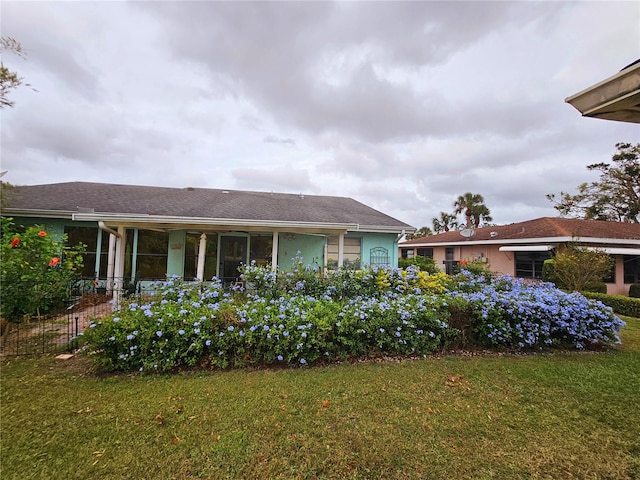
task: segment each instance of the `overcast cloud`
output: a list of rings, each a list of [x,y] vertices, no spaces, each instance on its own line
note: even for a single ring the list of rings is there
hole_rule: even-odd
[[[3,63],[19,72],[37,91],[24,87],[10,94],[16,108],[2,110],[2,169],[10,172],[2,179],[17,184],[87,181],[182,187],[188,186],[349,196],[419,228],[444,211],[451,212],[454,198],[467,191],[482,194],[498,225],[557,214],[544,195],[575,189],[579,183],[597,178],[585,165],[610,160],[617,142],[640,142],[639,125],[583,118],[563,99],[608,77],[640,57],[640,2],[77,2],[4,2],[0,3],[2,36],[16,38],[27,52],[26,60],[4,53]]]

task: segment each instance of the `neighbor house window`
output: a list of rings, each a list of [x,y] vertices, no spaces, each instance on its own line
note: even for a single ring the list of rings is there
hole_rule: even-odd
[[[414,257],[414,249],[405,248],[401,248],[401,256],[403,259],[412,258]]]
[[[640,256],[634,255],[623,255],[624,275],[624,283],[627,284],[640,283]]]
[[[433,258],[433,248],[417,248],[417,255],[426,258]]]
[[[515,277],[537,279],[542,279],[542,269],[545,260],[551,258],[551,254],[548,252],[515,252]]]
[[[343,267],[348,268],[359,269],[361,265],[361,237],[344,237],[344,238],[343,263]],[[327,244],[327,264],[328,268],[338,268],[339,241],[339,236],[329,236]]]

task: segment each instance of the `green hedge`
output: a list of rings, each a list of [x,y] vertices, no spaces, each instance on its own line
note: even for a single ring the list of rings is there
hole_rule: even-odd
[[[629,295],[629,297],[640,298],[640,283],[630,284]]]
[[[633,298],[621,295],[609,295],[597,293],[583,292],[583,295],[587,298],[597,300],[612,308],[616,314],[640,318],[640,298]]]

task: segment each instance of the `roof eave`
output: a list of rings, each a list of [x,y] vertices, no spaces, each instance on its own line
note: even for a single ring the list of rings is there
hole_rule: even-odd
[[[638,239],[602,238],[590,237],[560,236],[562,237],[546,237],[534,238],[512,239],[505,238],[498,240],[466,240],[451,242],[425,242],[408,244],[404,243],[399,244],[400,248],[419,247],[434,247],[457,246],[503,245],[510,244],[523,244],[566,243],[593,244],[604,244],[637,245]]]
[[[2,215],[7,216],[13,216],[35,218],[49,218],[68,219],[72,219],[73,215],[77,213],[77,211],[56,210],[34,209],[25,209],[7,208],[2,210]]]
[[[583,115],[587,117],[634,123],[640,123],[640,63],[637,63],[598,83],[584,90],[565,99],[565,102],[569,103]]]

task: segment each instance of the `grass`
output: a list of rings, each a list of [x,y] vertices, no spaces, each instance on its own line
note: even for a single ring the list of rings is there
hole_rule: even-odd
[[[576,352],[529,355],[447,355],[416,360],[356,363],[303,369],[190,372],[173,375],[96,375],[83,357],[65,361],[48,357],[11,359],[2,363],[0,419],[1,432],[1,479],[231,478],[318,479],[548,478],[611,479],[640,478],[640,319],[624,318],[628,325],[622,331],[623,346],[603,353]]]

